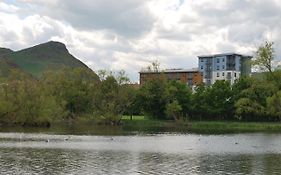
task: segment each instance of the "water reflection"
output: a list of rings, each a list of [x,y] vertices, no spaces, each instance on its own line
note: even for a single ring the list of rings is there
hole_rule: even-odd
[[[183,135],[162,135],[140,136],[126,136],[112,137],[94,136],[69,136],[70,140],[65,140],[66,135],[27,134],[15,133],[0,133],[0,174],[162,174],[249,174],[281,174],[281,150],[280,135],[253,134],[249,135],[248,134],[217,136]],[[47,137],[52,140],[48,143],[44,141]]]

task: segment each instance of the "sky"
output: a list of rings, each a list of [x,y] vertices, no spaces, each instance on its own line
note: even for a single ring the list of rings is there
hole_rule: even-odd
[[[152,0],[34,0],[0,0],[0,47],[10,48],[14,50],[19,50],[52,40],[62,42],[66,45],[70,53],[82,61],[95,71],[103,69],[115,71],[124,70],[133,83],[138,81],[138,72],[149,65],[154,61],[160,62],[162,68],[192,68],[197,67],[197,56],[202,55],[233,52],[242,54],[253,55],[258,47],[267,40],[274,41],[276,59],[281,59],[281,0]]]

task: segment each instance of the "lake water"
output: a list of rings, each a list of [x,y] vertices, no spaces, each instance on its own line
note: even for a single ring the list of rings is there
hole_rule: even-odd
[[[41,134],[2,132],[0,135],[0,174],[75,174],[79,175],[88,174],[157,174],[161,175],[170,174],[208,174],[212,175],[217,174],[281,174],[281,134],[239,134],[217,135],[177,134],[163,134],[116,136],[103,136],[69,135]]]

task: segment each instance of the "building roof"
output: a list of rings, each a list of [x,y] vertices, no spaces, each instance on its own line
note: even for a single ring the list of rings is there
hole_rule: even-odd
[[[177,73],[192,72],[197,72],[199,71],[198,68],[184,69],[181,68],[177,69],[169,69],[161,70],[157,72],[150,70],[143,70],[138,73]]]
[[[201,55],[197,57],[200,58],[210,58],[222,56],[233,55],[238,55],[244,57],[252,58],[253,57],[249,55],[245,55],[236,53],[224,53],[220,54],[216,54],[206,55]]]

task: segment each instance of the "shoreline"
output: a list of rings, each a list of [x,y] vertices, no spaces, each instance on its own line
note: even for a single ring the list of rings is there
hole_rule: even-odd
[[[186,134],[227,134],[250,133],[281,133],[281,122],[252,122],[230,121],[179,121],[177,122],[169,120],[158,120],[146,119],[138,117],[131,120],[128,118],[122,119],[122,125],[107,125],[99,124],[92,120],[75,121],[71,123],[64,122],[54,123],[50,128],[42,127],[34,127],[12,126],[0,126],[0,132],[12,132],[35,133],[42,133],[65,134],[90,135],[126,135],[149,134],[165,133]]]

